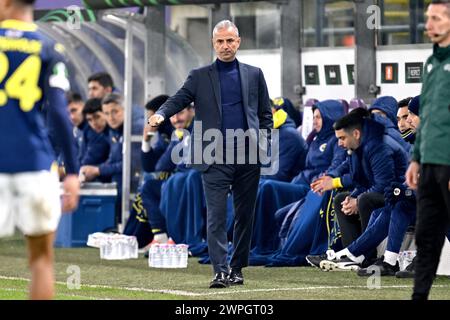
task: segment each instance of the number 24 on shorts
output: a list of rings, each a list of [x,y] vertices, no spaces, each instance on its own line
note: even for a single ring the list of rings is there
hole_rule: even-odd
[[[38,82],[41,69],[41,59],[36,55],[29,55],[19,66],[7,80],[5,84],[4,89],[0,89],[0,107],[5,106],[9,98],[20,100],[19,101],[20,108],[25,112],[27,112],[31,110],[36,102],[40,100],[42,96],[42,91],[38,86]],[[9,60],[5,53],[0,52],[0,83],[3,81],[7,74],[9,69]]]

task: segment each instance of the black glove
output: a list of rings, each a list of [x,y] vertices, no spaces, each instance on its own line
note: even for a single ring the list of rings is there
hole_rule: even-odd
[[[386,203],[389,204],[393,205],[399,201],[407,201],[405,200],[415,201],[415,197],[414,192],[410,189],[407,188],[407,186],[401,183],[396,182],[392,182],[389,186],[385,188],[385,192],[384,195]]]

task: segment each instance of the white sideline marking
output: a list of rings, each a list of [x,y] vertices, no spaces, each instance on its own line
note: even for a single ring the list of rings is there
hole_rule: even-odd
[[[95,300],[110,300],[112,299],[105,298],[101,298],[90,296],[79,295],[71,294],[63,294],[63,296],[67,296],[80,298],[84,299]],[[24,293],[28,293],[28,290],[23,290],[15,288],[10,288],[0,287],[0,291],[20,292]]]
[[[179,290],[152,289],[135,287],[117,287],[104,285],[82,284],[81,287],[96,288],[131,291],[140,291],[150,293],[155,293],[172,294],[186,296],[207,296],[222,295],[240,293],[265,292],[290,291],[324,290],[339,289],[367,289],[367,286],[359,285],[361,286],[321,286],[303,287],[281,288],[254,289],[238,290],[228,290],[209,292],[195,292]],[[412,289],[413,285],[390,285],[388,286],[381,286],[380,289],[403,288],[408,288]],[[0,279],[30,281],[30,279],[17,277],[0,276]],[[450,285],[433,285],[433,288],[450,288]],[[57,284],[66,285],[66,282],[56,282]]]

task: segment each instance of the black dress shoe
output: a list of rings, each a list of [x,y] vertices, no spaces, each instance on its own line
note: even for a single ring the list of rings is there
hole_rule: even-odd
[[[244,280],[242,272],[240,269],[232,269],[229,277],[229,281],[230,285],[242,285],[244,284]]]
[[[216,273],[216,274],[214,278],[210,283],[210,288],[224,288],[229,287],[229,285],[228,274],[224,273],[224,272]]]

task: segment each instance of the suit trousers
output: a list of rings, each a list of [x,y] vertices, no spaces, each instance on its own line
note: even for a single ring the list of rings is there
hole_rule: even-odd
[[[233,236],[233,244],[234,250],[230,262],[230,267],[234,269],[239,269],[248,266],[249,253],[251,244],[256,198],[260,176],[260,165],[254,164],[213,164],[206,171],[202,173],[202,177],[207,208],[207,240],[210,259],[215,273],[224,272],[229,274],[229,267],[227,261],[228,250],[227,227],[227,198],[230,191],[233,193],[233,204],[235,217]]]
[[[415,270],[415,274],[414,289],[412,298],[415,300],[422,300],[427,299],[437,270],[443,245],[450,221],[450,193],[449,188],[450,170],[450,166],[446,165],[422,164],[420,170],[420,174],[417,201],[416,238],[417,252]]]

